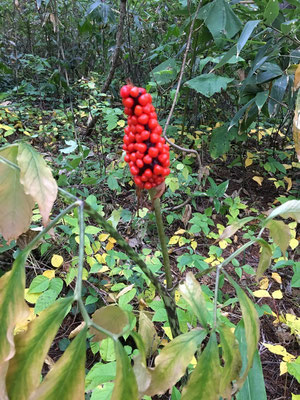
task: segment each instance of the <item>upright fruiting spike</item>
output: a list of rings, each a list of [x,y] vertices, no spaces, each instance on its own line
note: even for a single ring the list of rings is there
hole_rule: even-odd
[[[128,125],[124,130],[125,134],[123,140],[124,143],[123,148],[126,152],[125,161],[128,163],[136,185],[140,188],[149,190],[160,185],[164,182],[166,176],[170,174],[169,145],[165,143],[165,139],[161,136],[162,129],[157,120],[157,116],[155,108],[152,104],[152,96],[144,89],[128,84],[121,88],[120,93],[124,107],[124,112],[127,116]]]

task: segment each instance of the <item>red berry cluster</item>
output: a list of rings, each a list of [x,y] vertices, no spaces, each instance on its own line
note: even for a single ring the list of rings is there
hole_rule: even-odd
[[[166,176],[170,174],[169,145],[165,143],[165,139],[161,136],[162,132],[162,128],[158,123],[155,108],[152,104],[152,97],[145,89],[130,85],[126,85],[121,88],[120,93],[124,107],[124,112],[128,117],[128,126],[125,127],[124,143],[123,148],[126,152],[125,161],[129,164],[131,173],[137,186],[141,188],[150,189],[159,185],[163,182]]]

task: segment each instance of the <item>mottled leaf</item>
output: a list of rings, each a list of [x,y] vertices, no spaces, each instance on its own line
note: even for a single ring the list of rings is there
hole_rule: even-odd
[[[10,400],[27,400],[31,392],[36,389],[39,384],[41,371],[46,356],[53,340],[64,317],[73,300],[72,296],[67,298],[61,298],[46,310],[41,312],[40,316],[30,323],[27,331],[19,334],[15,336],[16,353],[12,360],[10,360],[9,367],[7,374],[7,389],[9,394]],[[16,380],[19,384],[16,385]]]
[[[93,314],[92,318],[93,322],[110,332],[119,335],[121,335],[125,327],[129,322],[127,313],[117,306],[113,305],[114,306],[106,306],[99,309]],[[107,338],[107,335],[91,327],[90,332],[95,335],[93,339],[94,342],[103,340],[103,339]]]
[[[292,218],[296,220],[298,222],[300,222],[300,200],[289,200],[280,206],[272,210],[272,211],[267,218],[266,217],[265,223],[270,220],[280,215],[281,217],[286,218]]]
[[[115,349],[117,361],[117,371],[116,376],[115,383],[112,395],[111,400],[138,400],[138,389],[137,384],[133,370],[131,366],[130,360],[121,344],[118,339],[115,343]]]
[[[14,263],[11,271],[5,273],[0,279],[0,362],[0,399],[5,399],[5,374],[8,366],[7,362],[15,355],[14,331],[15,327],[18,321],[25,320],[30,314],[29,308],[24,300],[25,280],[25,270],[24,266],[28,253],[26,252],[21,252],[16,259]]]
[[[215,333],[212,334],[207,345],[199,357],[197,365],[190,377],[187,386],[183,388],[181,400],[219,400],[220,396],[220,386],[221,370],[218,347]]]
[[[32,147],[26,143],[19,143],[17,160],[20,168],[20,180],[24,187],[25,193],[31,196],[38,204],[43,220],[45,226],[48,222],[50,213],[54,202],[57,196],[57,191],[58,191],[56,182],[53,177],[50,169],[40,154]]]
[[[238,220],[231,225],[227,226],[222,233],[219,238],[219,240],[222,240],[230,237],[235,233],[242,227],[247,223],[253,220],[255,218],[253,217],[245,217],[245,218]]]
[[[32,197],[24,192],[24,188],[20,181],[20,171],[7,164],[0,159],[0,207],[1,211],[0,226],[0,234],[9,242],[28,230],[32,215],[32,210],[34,206],[34,201]],[[18,145],[13,145],[0,150],[0,156],[17,165]]]
[[[289,226],[284,223],[283,221],[272,220],[267,223],[266,227],[270,230],[270,233],[274,241],[280,248],[283,255],[285,255],[285,253],[288,247],[291,236],[290,230]]]
[[[160,340],[158,336],[153,323],[147,316],[143,311],[140,311],[139,320],[139,326],[138,333],[140,334],[143,341],[145,347],[145,351],[147,356],[152,355],[157,349]]]
[[[202,291],[201,286],[192,273],[193,272],[188,272],[185,279],[184,283],[179,285],[179,290],[187,302],[191,307],[194,313],[197,317],[201,324],[203,328],[207,328],[207,309],[205,300]]]
[[[261,250],[259,262],[256,275],[256,279],[257,281],[261,278],[268,267],[270,266],[272,258],[272,249],[270,245],[262,239],[258,241],[261,245]]]
[[[207,332],[203,330],[196,329],[178,336],[165,346],[155,360],[155,368],[149,368],[152,377],[150,386],[145,394],[152,396],[155,394],[163,394],[171,387],[183,376],[188,365],[191,361],[197,348],[199,347],[206,336]]]
[[[87,330],[83,329],[76,337],[68,347],[59,360],[55,364],[38,387],[30,396],[28,400],[56,400],[60,399],[67,400],[83,400],[85,391],[85,370],[86,348],[86,336]]]

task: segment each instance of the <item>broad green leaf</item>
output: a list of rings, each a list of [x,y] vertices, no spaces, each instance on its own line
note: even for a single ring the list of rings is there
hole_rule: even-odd
[[[200,346],[207,334],[204,330],[195,329],[187,333],[178,336],[165,346],[155,360],[155,368],[150,369],[151,375],[151,383],[145,394],[152,396],[155,394],[162,394],[166,392],[166,390],[173,386],[185,373],[187,366],[191,361],[197,348]]]
[[[220,396],[220,388],[221,370],[218,347],[215,333],[212,333],[207,345],[201,354],[198,360],[197,366],[190,376],[187,386],[183,388],[181,400],[219,400]]]
[[[93,314],[92,318],[93,322],[110,332],[117,335],[121,335],[125,327],[128,325],[129,321],[127,313],[117,306],[113,305],[114,306],[106,306],[99,309]],[[103,339],[107,338],[107,335],[99,331],[92,327],[91,326],[90,332],[95,335],[93,339],[94,342],[103,340]]]
[[[231,121],[229,125],[228,131],[229,130],[234,126],[237,125],[239,121],[243,116],[245,114],[246,110],[250,109],[255,100],[256,99],[253,98],[240,109],[235,115]]]
[[[11,400],[27,400],[31,392],[36,389],[39,384],[42,367],[46,356],[53,340],[64,317],[73,300],[72,296],[60,299],[49,308],[40,314],[41,315],[30,323],[27,331],[16,335],[15,339],[16,349],[16,354],[10,362],[7,374],[7,390]]]
[[[261,278],[268,267],[270,266],[272,258],[272,249],[270,245],[262,239],[258,241],[261,245],[261,252],[259,262],[257,269],[256,278],[257,281]]]
[[[279,7],[278,0],[269,0],[264,12],[264,17],[266,21],[267,24],[272,24],[273,22],[277,17],[279,13]]]
[[[118,339],[115,343],[115,349],[117,360],[117,371],[116,376],[115,383],[112,395],[111,400],[138,400],[138,389],[137,384],[133,370],[131,366],[130,360],[121,344]]]
[[[103,363],[99,362],[94,365],[93,366],[88,373],[86,377],[85,383],[86,387],[86,391],[92,390],[98,386],[98,385],[114,380],[114,379],[116,375],[116,362]]]
[[[47,225],[52,207],[57,195],[57,184],[53,177],[50,169],[40,154],[32,147],[26,143],[19,143],[17,160],[20,168],[20,180],[24,187],[25,193],[31,196],[38,204],[43,220],[43,224]]]
[[[226,90],[228,82],[229,83],[235,79],[216,75],[212,73],[210,74],[204,74],[194,78],[184,83],[189,87],[209,98],[216,93],[220,93],[222,89]]]
[[[259,112],[259,114],[266,101],[268,99],[269,93],[268,91],[263,91],[265,92],[258,92],[255,97],[255,102],[257,106]]]
[[[29,308],[24,300],[25,280],[25,270],[24,266],[28,253],[26,252],[21,252],[15,260],[11,271],[5,273],[0,279],[0,362],[0,398],[6,399],[5,376],[8,366],[8,361],[15,355],[14,333],[14,329],[17,323],[18,322],[26,319],[30,314]]]
[[[139,327],[138,332],[142,338],[145,348],[146,355],[149,356],[153,354],[157,349],[160,340],[158,336],[153,323],[143,311],[140,311],[139,318]]]
[[[42,275],[37,275],[32,281],[29,287],[29,291],[27,291],[31,294],[38,293],[40,293],[48,289],[50,282],[50,280],[46,277]]]
[[[267,218],[266,217],[265,223],[270,220],[280,215],[283,218],[292,218],[296,220],[298,222],[300,222],[300,200],[291,200],[286,202],[280,206],[274,209]]]
[[[271,220],[266,225],[266,226],[270,231],[270,233],[274,241],[280,248],[283,255],[284,256],[287,249],[288,248],[291,235],[289,226],[284,223],[283,221]]]
[[[300,357],[296,357],[298,358],[293,362],[287,364],[287,368],[289,373],[290,374],[295,377],[299,384],[300,384]]]
[[[280,77],[272,82],[272,86],[270,96],[270,98],[268,102],[268,110],[270,117],[274,117],[275,114],[276,116],[277,111],[280,110],[280,103],[282,102],[289,80],[289,76],[284,74]]]
[[[202,291],[201,286],[192,273],[193,272],[188,272],[185,279],[184,283],[179,285],[179,290],[187,302],[191,307],[194,313],[197,317],[201,324],[203,328],[207,328],[207,309],[205,300]]]
[[[237,129],[235,128],[228,129],[228,125],[227,123],[213,130],[211,135],[209,149],[211,156],[215,159],[223,155],[229,151],[231,142],[237,135]]]
[[[157,83],[161,85],[168,83],[175,79],[179,70],[179,68],[177,64],[177,61],[173,58],[169,58],[169,59],[160,64],[152,70],[151,74]]]
[[[85,328],[79,332],[79,333],[66,350],[61,357],[55,364],[38,387],[30,396],[28,400],[56,400],[61,399],[65,400],[84,399],[85,387],[85,370],[86,348],[86,337],[87,329]]]
[[[236,395],[236,400],[267,400],[264,380],[262,368],[260,358],[257,349],[254,354],[253,364],[241,389]],[[245,336],[245,330],[243,322],[244,321],[240,321],[235,331],[235,334],[240,344],[240,351],[242,356],[244,369],[246,368],[247,362],[247,346]]]
[[[256,351],[259,338],[259,319],[255,308],[252,302],[236,282],[224,271],[223,272],[229,281],[235,289],[239,300],[243,318],[245,329],[245,334],[247,349],[247,363],[244,371],[241,377],[237,381],[237,387],[241,387],[246,378],[249,371],[252,365],[255,352]]]
[[[0,233],[8,243],[9,242],[28,230],[32,215],[32,210],[34,206],[34,201],[32,197],[24,192],[24,188],[20,181],[20,171],[12,167],[0,160],[0,207],[1,211],[0,226]],[[18,145],[13,145],[0,150],[0,156],[17,165]]]
[[[237,43],[237,54],[238,56],[245,45],[251,35],[253,31],[256,27],[260,21],[261,20],[255,20],[251,21],[248,21],[245,26],[243,30]]]
[[[230,399],[231,395],[232,386],[231,382],[238,378],[242,367],[242,362],[241,355],[239,349],[239,345],[234,334],[228,326],[224,325],[219,328],[220,336],[220,342],[222,349],[222,357],[224,361],[224,366],[222,370],[220,382],[220,394],[222,397]]]
[[[293,123],[293,137],[295,145],[295,149],[298,160],[300,163],[300,90],[298,89],[295,109]]]

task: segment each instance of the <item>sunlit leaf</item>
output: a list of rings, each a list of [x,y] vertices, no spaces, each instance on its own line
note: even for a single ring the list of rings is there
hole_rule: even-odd
[[[219,240],[225,239],[231,237],[235,232],[236,234],[237,230],[244,226],[247,223],[253,220],[255,218],[251,217],[245,217],[245,218],[238,220],[231,225],[227,226],[224,230],[220,236]]]
[[[62,321],[66,314],[73,300],[72,296],[60,299],[47,309],[41,313],[39,317],[35,319],[30,323],[26,332],[20,334],[15,337],[16,349],[16,355],[10,360],[9,367],[7,374],[7,390],[9,394],[10,400],[27,400],[31,392],[36,389],[39,384],[41,371],[46,355]],[[14,384],[17,380],[18,385]]]
[[[254,296],[258,298],[271,297],[268,291],[266,290],[256,290],[258,291],[254,291],[253,294]]]
[[[262,183],[264,178],[262,177],[256,176],[255,175],[252,179],[256,182],[261,186],[262,186]]]
[[[263,278],[259,283],[260,289],[265,290],[268,288],[269,284],[269,279],[267,278]]]
[[[265,223],[271,219],[272,219],[280,215],[281,217],[286,218],[292,218],[296,220],[298,222],[300,222],[300,200],[290,200],[288,201],[272,210],[272,211],[267,218],[266,217]]]
[[[117,361],[117,369],[115,382],[111,400],[138,400],[138,389],[136,379],[129,359],[121,343],[117,340],[115,343],[115,349]]]
[[[122,334],[123,330],[127,326],[129,322],[127,313],[117,306],[113,305],[114,306],[106,306],[99,309],[93,314],[92,318],[93,322],[110,332],[118,335]],[[94,342],[103,340],[103,339],[107,338],[107,335],[99,331],[92,327],[91,326],[90,332],[95,335],[93,339]]]
[[[65,400],[84,399],[85,387],[85,370],[86,348],[86,336],[87,330],[83,329],[76,337],[68,347],[61,357],[54,365],[48,373],[45,378],[35,391],[30,396],[28,400],[56,400],[61,399]]]
[[[272,273],[272,277],[277,283],[281,284],[282,282],[281,276],[279,274],[275,272]]]
[[[220,364],[218,347],[215,333],[212,333],[208,343],[198,359],[197,365],[190,377],[187,385],[183,388],[181,400],[219,400],[220,396],[220,381],[222,372]]]
[[[283,221],[271,220],[266,225],[266,226],[270,231],[270,233],[274,241],[280,248],[283,255],[285,255],[285,253],[288,247],[291,235],[289,226],[284,223]]]
[[[184,298],[190,306],[200,322],[203,328],[207,328],[207,312],[206,303],[202,291],[201,286],[192,273],[193,272],[188,272],[185,279],[184,283],[179,285],[179,290]]]
[[[32,210],[34,206],[34,201],[32,197],[24,192],[24,188],[20,181],[20,174],[19,170],[12,167],[0,160],[0,207],[1,211],[0,226],[0,234],[9,242],[28,230],[32,215]],[[18,145],[12,145],[0,150],[0,156],[10,161],[17,165]]]
[[[281,299],[283,298],[283,294],[282,294],[281,290],[277,290],[272,293],[272,297],[275,299]]]
[[[5,374],[8,366],[7,362],[15,355],[14,330],[17,323],[27,318],[30,314],[29,308],[24,300],[25,278],[25,270],[24,265],[28,254],[25,252],[21,252],[16,259],[14,263],[11,271],[5,273],[0,279],[0,362],[0,371],[3,371],[0,375],[0,398],[5,400]]]
[[[195,329],[187,333],[178,336],[165,346],[155,360],[155,368],[150,368],[151,376],[151,383],[145,394],[152,396],[155,394],[162,394],[166,392],[166,390],[173,386],[184,374],[188,365],[192,359],[196,350],[201,344],[207,334],[204,330]]]
[[[299,244],[299,241],[297,239],[293,238],[292,238],[289,243],[289,245],[291,248],[293,250],[297,248]]]
[[[23,142],[18,144],[18,154],[17,158],[20,169],[20,180],[24,187],[25,193],[31,196],[38,204],[43,221],[44,226],[48,223],[50,213],[54,202],[57,196],[57,184],[53,177],[50,169],[40,154],[32,147],[26,143]]]
[[[56,268],[58,268],[63,264],[63,260],[64,261],[62,256],[55,254],[54,253],[51,259],[51,265]]]

